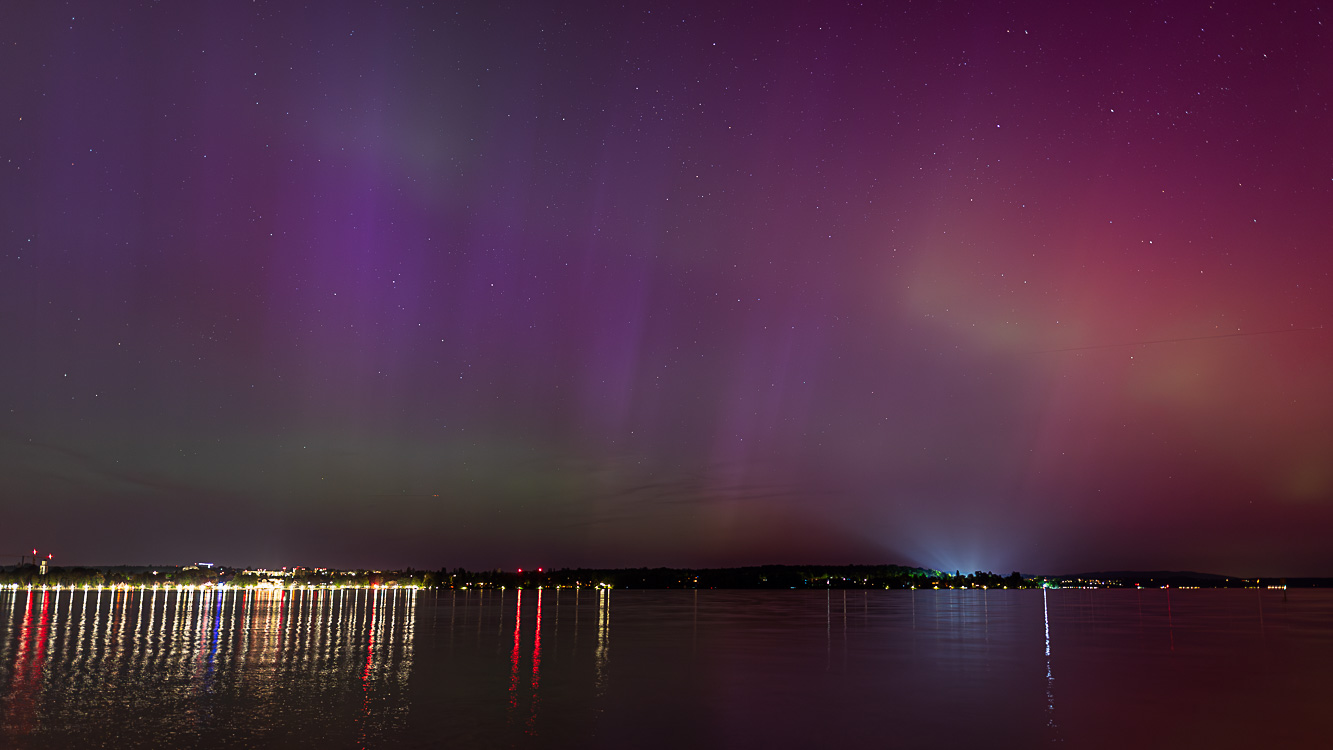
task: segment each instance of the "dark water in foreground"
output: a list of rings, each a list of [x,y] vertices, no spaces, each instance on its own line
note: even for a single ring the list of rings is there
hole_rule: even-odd
[[[992,591],[842,592],[661,591],[385,592],[58,592],[0,591],[0,748],[180,747],[787,747],[1026,748],[1055,743],[1078,748],[1172,747],[1249,748],[1333,747],[1333,592],[1282,591]]]

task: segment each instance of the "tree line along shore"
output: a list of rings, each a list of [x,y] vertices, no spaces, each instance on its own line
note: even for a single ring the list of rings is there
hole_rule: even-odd
[[[556,570],[469,570],[462,568],[431,570],[349,570],[307,567],[267,569],[201,565],[165,566],[44,567],[32,564],[0,567],[0,587],[91,588],[111,587],[344,588],[495,589],[547,588],[683,589],[983,589],[1064,588],[1272,588],[1333,586],[1333,578],[1239,578],[1197,573],[1160,571],[1101,573],[1059,576],[1002,575],[983,571],[965,573],[895,565],[774,565],[722,568],[567,568]]]

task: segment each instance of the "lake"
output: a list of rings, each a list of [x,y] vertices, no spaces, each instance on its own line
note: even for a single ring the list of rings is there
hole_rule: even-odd
[[[727,591],[543,590],[505,591],[32,591],[0,590],[0,748],[236,747],[401,748],[428,747],[691,748],[872,746],[894,748],[1027,748],[1054,743],[1073,748],[1330,747],[1328,707],[1333,700],[1333,594],[1322,590]]]

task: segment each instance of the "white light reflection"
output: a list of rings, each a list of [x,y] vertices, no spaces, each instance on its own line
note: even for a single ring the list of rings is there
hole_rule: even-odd
[[[601,697],[605,692],[606,684],[609,644],[610,604],[611,591],[607,589],[599,589],[598,641],[595,654],[597,695]]]
[[[0,676],[8,677],[9,665],[9,644],[10,638],[9,633],[13,632],[14,615],[17,604],[18,593],[11,589],[6,589],[3,595],[8,596],[10,605],[7,622],[8,626],[4,631],[4,635],[0,639]],[[5,684],[6,680],[0,682],[0,684]]]
[[[1051,646],[1049,613],[1047,601],[1047,589],[1042,588],[1045,638],[1046,676],[1047,683],[1046,690],[1047,707],[1046,708],[1048,728],[1053,731],[1057,728],[1054,712],[1053,677],[1051,662]]]

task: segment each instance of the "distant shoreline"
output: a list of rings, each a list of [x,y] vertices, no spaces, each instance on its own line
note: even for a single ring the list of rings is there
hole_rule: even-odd
[[[1112,589],[1177,588],[1229,588],[1234,589],[1333,588],[1333,578],[1307,577],[1276,577],[1246,578],[1185,571],[1115,571],[1052,576],[1024,575],[1015,571],[1006,576],[988,572],[961,573],[895,565],[775,565],[726,568],[646,568],[470,571],[462,568],[431,570],[350,570],[298,567],[278,569],[238,568],[217,565],[63,567],[27,564],[0,567],[0,588],[90,589],[248,589],[411,589],[486,590],[552,588],[671,589],[960,589],[1105,588]]]

